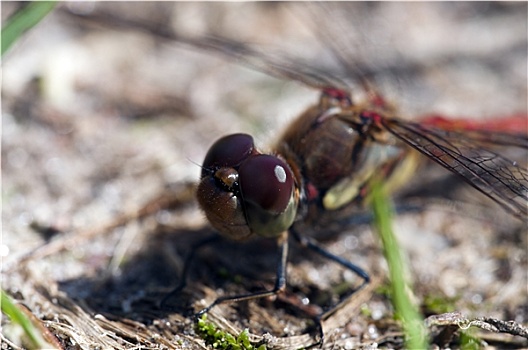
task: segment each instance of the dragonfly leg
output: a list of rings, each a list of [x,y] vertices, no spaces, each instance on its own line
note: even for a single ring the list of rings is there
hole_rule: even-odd
[[[206,238],[200,241],[192,247],[190,252],[186,258],[184,264],[183,269],[179,283],[175,288],[164,296],[159,303],[159,307],[163,310],[166,306],[168,301],[172,298],[180,293],[186,286],[191,264],[197,252],[206,246],[220,239],[220,235],[213,235]]]
[[[295,231],[291,229],[294,238],[298,241],[301,246],[308,248],[321,255],[335,262],[352,271],[364,280],[364,284],[370,283],[370,277],[366,271],[356,265],[345,259],[331,253],[318,244],[320,243],[309,237],[303,236],[299,234]]]
[[[278,260],[276,275],[276,280],[274,288],[270,290],[247,294],[219,297],[215,301],[205,308],[196,313],[195,317],[199,318],[216,306],[223,303],[235,302],[263,298],[275,295],[284,291],[287,282],[286,271],[289,245],[288,247],[288,232],[285,232],[278,240],[279,249]],[[324,335],[320,316],[315,318],[314,317],[315,326],[319,335],[318,341],[310,346],[311,347],[323,344]]]
[[[347,260],[341,257],[335,255],[331,253],[318,244],[319,243],[312,238],[300,235],[299,233],[292,229],[290,231],[295,239],[299,242],[301,246],[308,248],[313,251],[331,260],[352,271],[356,274],[363,279],[363,283],[353,292],[356,292],[361,289],[370,282],[370,278],[367,272],[361,268]],[[318,322],[327,318],[336,311],[339,305],[345,300],[353,294],[352,293],[340,302],[321,314],[318,318]]]
[[[276,280],[274,288],[270,290],[247,294],[220,297],[208,306],[195,314],[196,317],[200,317],[209,311],[214,307],[220,304],[230,302],[235,302],[260,298],[276,295],[284,290],[286,286],[286,271],[288,252],[288,236],[286,231],[279,239],[278,243],[279,245],[279,258],[276,275]]]

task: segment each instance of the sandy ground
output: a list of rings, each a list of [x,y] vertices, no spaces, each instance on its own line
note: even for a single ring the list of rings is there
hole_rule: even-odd
[[[401,119],[412,120],[431,114],[487,120],[527,113],[527,3],[493,4],[442,3],[390,4],[341,4],[329,8],[304,4],[256,3],[61,3],[55,11],[11,49],[3,60],[2,97],[2,288],[23,305],[68,349],[207,348],[195,331],[190,314],[220,296],[272,287],[274,278],[275,243],[259,239],[243,244],[221,241],[204,250],[194,262],[188,286],[170,308],[159,310],[158,301],[178,283],[183,262],[193,244],[214,233],[198,209],[191,189],[200,174],[199,166],[210,144],[225,133],[250,132],[263,149],[272,142],[289,121],[318,99],[318,91],[291,80],[271,77],[215,52],[193,49],[134,28],[125,29],[92,19],[98,13],[152,24],[190,35],[213,34],[252,44],[273,57],[284,57],[292,66],[308,64],[348,80],[354,94],[361,95],[354,76],[339,69],[328,48],[330,39],[351,65],[368,74],[386,97],[400,107]],[[489,317],[527,323],[527,227],[473,190],[449,177],[446,171],[433,164],[414,177],[396,200],[396,204],[422,203],[421,211],[397,215],[394,225],[409,262],[417,301],[427,316],[442,312],[433,309],[431,300],[440,300],[469,317]],[[276,299],[214,307],[209,316],[223,328],[236,332],[247,327],[257,341],[266,333],[270,348],[291,348],[311,345],[310,319],[297,309],[310,313],[333,301],[342,282],[357,284],[356,276],[294,246],[290,257],[288,292]],[[386,295],[375,285],[352,299],[353,308],[325,325],[326,348],[402,347],[401,330],[392,319],[392,310]],[[329,250],[358,264],[383,284],[386,269],[378,240],[367,223],[349,224],[323,243]],[[474,331],[493,347],[527,348],[526,338]],[[18,341],[12,326],[5,317],[2,322],[3,340]],[[2,3],[3,20],[16,9],[17,3]],[[518,159],[526,161],[526,149]],[[512,149],[502,151],[518,156]]]

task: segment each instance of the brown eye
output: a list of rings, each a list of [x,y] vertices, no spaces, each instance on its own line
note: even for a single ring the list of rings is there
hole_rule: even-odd
[[[203,164],[202,177],[207,175],[207,171],[215,168],[224,167],[233,167],[237,166],[250,155],[256,152],[254,146],[253,138],[250,135],[238,133],[240,134],[234,134],[223,137],[216,141],[210,148],[204,160]]]
[[[260,154],[254,147],[253,138],[246,134],[233,134],[220,139],[213,144],[207,154],[203,163],[202,178],[198,187],[197,196],[200,205],[212,225],[224,235],[234,239],[242,239],[251,234],[256,234],[269,237],[276,237],[290,227],[295,219],[299,197],[290,168],[280,159],[274,156]]]
[[[250,158],[243,162],[239,169],[239,176],[240,188],[244,202],[251,202],[264,210],[277,214],[285,211],[290,202],[294,185],[293,177],[288,167],[283,161],[276,157],[268,155],[258,155]]]
[[[219,187],[215,178],[211,176],[205,176],[201,180],[197,190],[197,196],[200,206],[203,210],[212,226],[216,228],[223,235],[232,239],[244,239],[251,235],[251,231],[247,223],[243,209],[241,208],[239,199],[231,192]]]

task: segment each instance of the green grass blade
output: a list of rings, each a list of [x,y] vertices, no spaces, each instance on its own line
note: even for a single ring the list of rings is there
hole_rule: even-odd
[[[389,275],[391,283],[391,290],[392,302],[395,310],[402,320],[406,337],[406,344],[405,348],[412,349],[428,349],[425,335],[424,321],[417,308],[410,299],[408,291],[412,290],[410,286],[405,279],[406,271],[406,267],[400,253],[398,243],[392,231],[392,209],[380,183],[377,182],[372,185],[372,203],[374,214],[374,222],[383,245],[384,254],[389,268]]]
[[[10,17],[2,28],[1,37],[1,55],[3,56],[6,51],[28,30],[38,23],[55,7],[56,1],[36,1],[38,2],[33,2],[21,9]]]
[[[19,325],[23,329],[24,333],[29,341],[29,348],[34,349],[45,349],[56,348],[52,346],[52,345],[45,341],[42,335],[38,329],[31,321],[16,305],[6,293],[2,290],[0,290],[0,301],[1,311],[10,318],[13,323]]]

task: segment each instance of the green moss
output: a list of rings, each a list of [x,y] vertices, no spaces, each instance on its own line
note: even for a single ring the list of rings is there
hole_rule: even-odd
[[[424,312],[430,314],[441,314],[456,311],[455,303],[459,298],[451,298],[443,296],[437,295],[427,295],[424,297],[423,304]]]
[[[384,297],[390,298],[391,296],[391,287],[390,283],[385,283],[381,284],[377,287],[376,288],[374,292],[379,295],[386,296]]]
[[[472,335],[470,330],[468,330],[460,333],[460,349],[465,350],[477,350],[482,348],[482,345],[481,340]]]
[[[362,315],[370,318],[371,316],[372,318],[372,311],[368,305],[366,304],[362,304],[361,307],[360,311]]]
[[[208,345],[215,349],[232,350],[266,350],[266,345],[253,345],[249,339],[249,333],[247,329],[243,331],[236,337],[229,333],[218,329],[216,325],[207,321],[207,315],[205,314],[200,318],[199,318],[196,324],[196,331]]]

